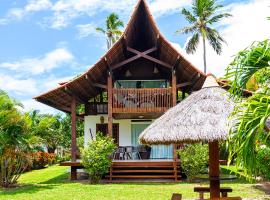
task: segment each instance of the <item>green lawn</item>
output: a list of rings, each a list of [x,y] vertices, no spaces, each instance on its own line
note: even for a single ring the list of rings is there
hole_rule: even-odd
[[[52,200],[120,200],[170,200],[171,194],[175,192],[183,194],[184,199],[194,199],[199,196],[193,192],[193,187],[199,184],[182,183],[172,184],[159,184],[155,183],[143,184],[111,184],[91,185],[87,183],[71,182],[68,180],[67,167],[53,166],[46,169],[33,171],[23,174],[19,181],[20,183],[20,187],[7,190],[0,190],[0,200]],[[254,185],[239,180],[232,182],[228,182],[221,184],[224,186],[229,186],[233,188],[233,196],[239,196],[251,199],[256,199],[259,197],[265,197],[264,192],[254,188]]]

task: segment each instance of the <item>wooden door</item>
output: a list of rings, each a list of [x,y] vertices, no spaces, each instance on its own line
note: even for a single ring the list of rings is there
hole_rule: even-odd
[[[119,145],[119,124],[113,124],[113,137],[115,144],[117,144],[118,147]],[[96,124],[96,132],[101,132],[104,136],[107,135],[108,135],[108,124]]]

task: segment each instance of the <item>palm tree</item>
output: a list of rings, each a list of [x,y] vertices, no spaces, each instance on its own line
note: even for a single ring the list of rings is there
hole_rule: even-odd
[[[187,9],[183,8],[182,13],[187,21],[189,22],[190,26],[185,27],[177,31],[177,33],[193,34],[191,38],[188,41],[186,47],[186,52],[194,54],[196,50],[199,43],[200,37],[202,37],[203,43],[203,49],[204,71],[206,74],[206,38],[212,47],[219,56],[222,51],[222,42],[226,42],[220,35],[216,29],[209,27],[224,18],[231,16],[230,14],[226,13],[220,13],[216,14],[221,7],[224,7],[221,5],[217,5],[215,0],[193,0],[192,7],[192,11],[188,11]]]
[[[122,34],[122,31],[118,29],[121,27],[124,27],[124,25],[123,21],[119,20],[119,16],[115,13],[111,13],[106,19],[106,29],[100,28],[101,27],[96,28],[97,31],[106,35],[107,39],[107,48],[110,49],[113,44],[119,39]]]

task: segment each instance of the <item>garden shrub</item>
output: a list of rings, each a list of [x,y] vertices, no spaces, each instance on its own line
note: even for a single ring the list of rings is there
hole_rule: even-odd
[[[32,155],[33,166],[33,169],[40,169],[44,168],[48,165],[51,165],[55,163],[56,161],[56,157],[54,153],[38,152],[34,153]]]
[[[0,157],[0,186],[1,186],[6,188],[15,186],[16,183],[21,174],[32,164],[31,162],[31,158],[28,154],[24,152],[19,150],[15,150],[10,148],[5,150]]]
[[[97,140],[90,141],[87,147],[82,150],[82,163],[88,173],[89,173],[90,181],[92,184],[99,183],[103,175],[107,173],[111,165],[112,161],[111,157],[116,148],[116,146],[114,143],[113,139],[107,136],[102,136],[101,134],[97,134],[96,139]]]
[[[269,180],[270,180],[270,148],[265,145],[262,145],[258,150],[256,158],[257,163],[257,167],[258,175],[263,177]]]
[[[202,172],[206,167],[208,163],[208,145],[198,144],[194,144],[188,146],[183,149],[178,151],[179,157],[180,155],[181,166],[183,171],[186,175],[189,181],[190,180],[194,179],[194,177]]]

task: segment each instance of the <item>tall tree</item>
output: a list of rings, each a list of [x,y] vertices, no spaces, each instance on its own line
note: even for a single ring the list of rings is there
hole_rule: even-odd
[[[204,70],[205,74],[207,70],[206,57],[206,38],[212,47],[216,52],[219,56],[222,52],[222,42],[226,42],[221,36],[217,30],[211,27],[215,23],[219,22],[223,18],[231,16],[231,14],[225,13],[220,13],[219,9],[223,7],[222,5],[216,4],[216,0],[193,0],[191,12],[184,8],[182,9],[182,13],[187,21],[189,22],[190,26],[185,27],[177,31],[177,33],[193,34],[191,38],[188,41],[186,47],[186,51],[188,54],[195,53],[201,37],[203,42],[203,52]]]
[[[106,35],[107,43],[107,48],[110,49],[113,44],[119,39],[122,34],[122,31],[118,29],[121,27],[124,27],[124,25],[123,21],[120,20],[118,15],[115,13],[111,13],[106,19],[106,28],[99,28],[101,27],[96,28],[97,31],[102,33]]]

